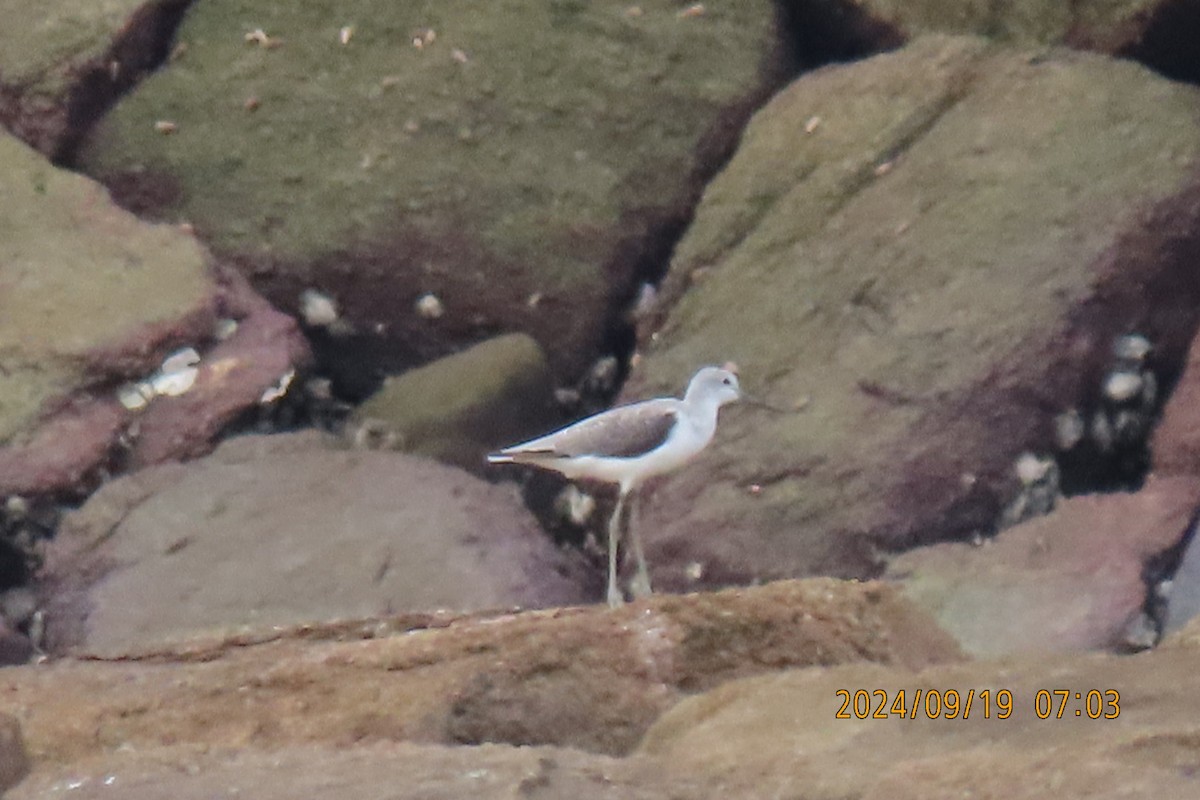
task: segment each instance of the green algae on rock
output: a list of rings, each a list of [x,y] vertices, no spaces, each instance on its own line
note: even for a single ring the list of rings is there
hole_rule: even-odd
[[[1195,166],[1200,160],[1200,93],[1127,62],[1053,49],[1014,50],[975,39],[929,37],[891,54],[802,76],[751,119],[736,156],[708,188],[663,287],[665,323],[646,344],[626,393],[653,397],[684,380],[697,364],[732,359],[742,367],[744,387],[778,404],[804,407],[792,415],[732,407],[709,456],[664,482],[646,514],[647,545],[663,583],[677,589],[816,573],[868,576],[880,568],[879,545],[894,548],[989,530],[1015,483],[1010,468],[1020,451],[1052,452],[1054,415],[1081,405],[1098,384],[1115,338],[1132,330],[1146,333],[1163,365],[1179,363],[1195,329],[1200,291],[1194,269],[1200,218]]]
[[[182,319],[206,315],[214,289],[206,253],[193,238],[171,226],[146,224],[113,204],[104,188],[83,177],[53,167],[38,154],[8,135],[0,135],[0,173],[5,174],[5,189],[0,194],[0,388],[0,446],[27,431],[49,403],[97,380],[97,361],[125,370],[153,361],[155,352],[123,353],[130,340],[144,335],[147,329],[166,328]]]
[[[270,4],[248,0],[210,0],[192,9],[178,35],[188,52],[142,84],[105,119],[82,156],[83,169],[111,186],[125,204],[160,218],[191,221],[214,251],[237,262],[260,290],[282,307],[294,309],[306,288],[334,296],[356,336],[344,346],[373,368],[396,372],[503,330],[526,331],[542,344],[558,377],[576,376],[595,358],[619,301],[631,293],[638,259],[661,238],[663,225],[685,220],[700,183],[762,89],[777,44],[771,3],[761,0],[688,16],[667,0],[641,4],[638,14],[616,0],[589,3],[510,0],[482,5],[437,0],[400,4],[379,0]],[[431,321],[413,313],[414,302],[433,292],[446,306],[443,317]],[[172,122],[171,136],[156,130],[156,122]],[[354,34],[343,44],[340,30],[350,24]]]
[[[351,425],[356,440],[379,438],[397,449],[431,457],[477,471],[484,467],[483,457],[490,449],[535,433],[555,416],[552,391],[553,386],[546,360],[537,342],[525,334],[510,334],[485,341],[468,349],[397,376],[386,378],[382,387],[353,413]]]

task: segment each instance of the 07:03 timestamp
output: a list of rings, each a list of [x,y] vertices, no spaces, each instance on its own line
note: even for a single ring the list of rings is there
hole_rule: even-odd
[[[1005,720],[1012,716],[1015,706],[1013,692],[1009,689],[942,689],[895,690],[837,689],[834,695],[841,700],[835,719],[914,719],[921,717],[928,719],[967,719],[973,715],[987,719]],[[1120,694],[1116,689],[1103,690],[1073,691],[1065,689],[1040,689],[1033,695],[1033,713],[1041,720],[1075,717],[1093,719],[1116,719],[1120,713]]]

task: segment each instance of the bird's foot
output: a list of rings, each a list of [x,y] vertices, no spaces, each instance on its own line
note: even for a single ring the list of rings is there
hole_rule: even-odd
[[[622,592],[614,585],[610,585],[607,594],[607,601],[610,608],[618,608],[624,605],[624,598]]]
[[[651,586],[649,576],[640,572],[633,577],[630,583],[630,592],[634,598],[642,598],[651,596],[653,592]]]

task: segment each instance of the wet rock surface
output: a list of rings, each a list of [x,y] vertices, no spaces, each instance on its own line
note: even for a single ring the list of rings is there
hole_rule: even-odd
[[[881,57],[806,74],[778,95],[751,121],[735,159],[709,187],[664,283],[663,325],[643,331],[644,350],[625,393],[631,397],[676,392],[697,364],[731,359],[740,365],[745,388],[794,413],[774,413],[750,407],[728,409],[714,445],[690,467],[664,480],[645,507],[646,543],[660,583],[675,589],[808,574],[875,575],[884,559],[877,550],[989,532],[1020,484],[1011,467],[1022,452],[1053,452],[1055,415],[1093,402],[1119,335],[1138,330],[1154,342],[1162,364],[1180,365],[1194,330],[1200,285],[1192,267],[1200,255],[1200,186],[1198,182],[1200,92],[1168,82],[1135,65],[1067,51],[1002,49],[979,40],[934,37]]]
[[[48,648],[115,654],[201,630],[229,630],[248,625],[286,625],[303,621],[373,616],[393,611],[543,606],[582,601],[587,581],[575,563],[544,538],[512,488],[488,485],[462,472],[431,461],[392,453],[352,452],[334,447],[317,433],[265,437],[249,436],[230,440],[209,457],[192,463],[145,470],[106,485],[80,511],[65,520],[50,550],[42,579],[48,603],[46,626]]]
[[[324,6],[267,6],[246,0],[215,0],[192,8],[177,36],[188,52],[122,101],[104,120],[81,157],[84,169],[110,186],[123,204],[157,218],[191,220],[214,252],[233,261],[277,306],[296,312],[306,291],[315,289],[335,302],[342,324],[318,337],[318,352],[351,396],[371,389],[381,373],[397,372],[505,330],[528,332],[543,346],[557,376],[574,379],[595,359],[644,260],[658,257],[685,219],[701,182],[731,145],[751,99],[767,88],[777,42],[771,5],[762,1],[685,16],[673,2],[644,3],[632,14],[625,3],[516,3],[478,8],[357,0],[330,13]]]

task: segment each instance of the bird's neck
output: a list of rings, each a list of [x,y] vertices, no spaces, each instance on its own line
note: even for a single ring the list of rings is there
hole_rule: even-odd
[[[684,403],[687,408],[686,414],[692,425],[707,432],[715,431],[720,404],[711,398],[699,399],[695,397],[685,397]]]

